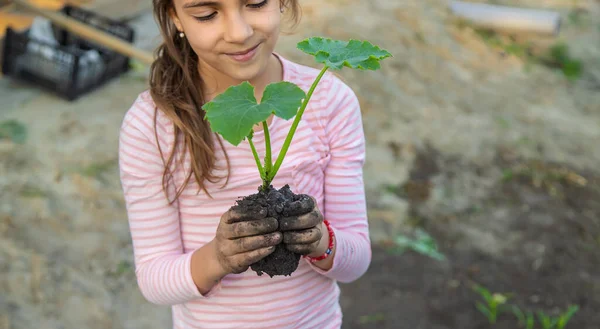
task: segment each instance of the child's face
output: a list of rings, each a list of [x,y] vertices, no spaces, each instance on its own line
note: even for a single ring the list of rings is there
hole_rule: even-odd
[[[280,0],[174,0],[176,15],[174,21],[179,30],[185,32],[185,37],[200,59],[201,70],[225,75],[236,80],[244,81],[251,80],[263,73],[266,68],[279,36],[281,20]],[[248,54],[238,54],[250,50]]]

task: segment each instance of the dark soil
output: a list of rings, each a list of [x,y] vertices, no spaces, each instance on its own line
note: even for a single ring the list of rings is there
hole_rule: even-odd
[[[539,311],[554,317],[564,313],[570,305],[579,305],[579,310],[571,319],[565,328],[578,329],[600,329],[600,216],[600,177],[593,173],[582,174],[556,164],[500,159],[497,164],[506,171],[504,179],[498,182],[492,193],[470,210],[444,216],[427,216],[425,211],[421,211],[420,203],[427,199],[427,193],[418,193],[424,198],[411,200],[414,216],[419,218],[418,224],[435,239],[446,260],[439,261],[414,252],[395,253],[392,244],[383,243],[374,246],[372,265],[367,273],[356,282],[342,286],[342,304],[344,311],[344,329],[370,328],[391,329],[473,329],[493,328],[512,329],[523,328],[511,311],[501,313],[496,324],[491,324],[474,305],[483,298],[472,289],[475,283],[493,292],[509,294],[507,306],[535,313],[535,328],[543,328],[537,316]],[[436,175],[448,175],[448,167],[453,167],[451,160],[431,160],[436,154],[429,154],[429,161],[421,161],[423,171],[414,173],[412,185],[430,185],[430,178]],[[478,172],[473,168],[462,166],[463,170]],[[442,161],[441,167],[431,164]]]
[[[305,195],[293,193],[288,184],[278,190],[271,186],[265,190],[259,187],[259,192],[245,197],[238,201],[233,208],[242,213],[251,212],[258,207],[263,207],[267,208],[267,216],[275,218],[279,221],[283,218],[290,217],[298,214],[303,209],[313,209],[307,203],[313,204],[312,199]],[[297,269],[301,256],[288,250],[283,243],[277,245],[275,251],[261,260],[251,265],[251,269],[255,271],[260,277],[264,272],[271,277],[276,276],[289,276]]]

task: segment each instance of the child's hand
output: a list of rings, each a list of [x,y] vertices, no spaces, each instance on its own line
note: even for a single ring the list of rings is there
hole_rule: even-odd
[[[293,252],[304,255],[314,254],[322,244],[321,242],[323,235],[322,227],[323,217],[314,198],[306,195],[305,198],[290,204],[285,210],[288,214],[280,222],[280,229],[283,233],[283,241],[286,245],[287,249]]]
[[[216,250],[218,262],[227,274],[232,273],[238,274],[247,270],[250,265],[265,257],[274,251],[277,244],[281,243],[282,239],[282,234],[276,231],[278,227],[277,219],[266,217],[267,213],[266,209],[262,209],[258,214],[241,214],[231,209],[223,215],[217,229],[215,240]]]

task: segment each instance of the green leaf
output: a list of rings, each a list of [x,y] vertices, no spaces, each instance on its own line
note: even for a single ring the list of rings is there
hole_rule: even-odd
[[[320,37],[313,37],[298,43],[297,48],[306,53],[315,56],[316,61],[325,65],[333,69],[340,69],[347,67],[355,69],[372,70],[376,70],[380,68],[379,61],[392,56],[388,51],[379,48],[366,41],[351,40],[347,41],[334,40]]]
[[[254,95],[254,87],[246,81],[236,86],[232,86],[203,106],[212,130],[222,135],[224,139],[236,146],[252,133],[252,126],[266,120],[272,113],[285,119],[293,118],[305,95],[304,91],[294,84],[287,82],[279,82],[268,85],[263,93],[263,99],[259,105]]]
[[[251,133],[253,125],[267,119],[269,115],[269,112],[258,106],[254,94],[254,88],[249,82],[244,82],[239,85],[230,87],[224,92],[203,106],[203,109],[206,113],[206,117],[210,123],[212,130],[222,135],[224,139],[236,146],[242,141]]]
[[[492,315],[489,309],[482,303],[478,301],[476,303],[476,308],[489,319]]]
[[[552,329],[554,328],[557,321],[549,316],[545,314],[541,311],[538,311],[538,318],[543,328],[544,329]]]
[[[410,239],[404,236],[398,236],[395,241],[397,248],[397,250],[402,252],[409,248],[419,253],[430,257],[437,260],[441,261],[445,260],[445,256],[438,251],[437,245],[435,241],[428,233],[420,229],[417,229],[415,234],[416,238],[414,239]]]
[[[526,319],[525,314],[518,306],[514,305],[511,308],[512,313],[516,316],[520,325],[524,325],[526,323]]]
[[[571,306],[570,306],[566,313],[560,316],[558,320],[557,327],[559,329],[564,329],[574,314],[579,310],[579,306],[575,305]]]
[[[474,284],[473,289],[481,295],[486,301],[486,302],[491,303],[492,299],[493,299],[492,296],[491,292],[487,289],[479,285],[475,285]]]
[[[292,83],[286,81],[270,84],[265,88],[261,102],[261,106],[268,107],[270,112],[283,119],[288,120],[294,117],[302,103],[302,101],[306,96],[305,92],[298,86]]]
[[[527,312],[527,316],[526,329],[532,329],[534,328],[534,324],[535,322],[533,313],[529,312]]]

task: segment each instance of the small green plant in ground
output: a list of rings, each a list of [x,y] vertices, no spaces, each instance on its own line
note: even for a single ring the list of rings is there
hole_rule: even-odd
[[[517,318],[521,327],[527,329],[534,329],[535,319],[533,312],[529,311],[525,311],[521,310],[518,306],[514,305],[513,304],[512,311],[513,313]]]
[[[591,18],[590,11],[582,7],[577,3],[573,3],[572,8],[569,12],[567,18],[568,16],[568,22],[574,26],[579,27],[583,27],[591,22],[590,18]]]
[[[518,42],[512,37],[504,37],[492,30],[481,28],[474,28],[474,30],[482,39],[485,43],[492,47],[500,49],[505,53],[520,58],[526,62],[526,67],[530,67],[531,64],[537,64],[545,66],[549,68],[561,71],[568,80],[577,80],[583,74],[583,65],[581,61],[574,58],[570,55],[568,45],[562,42],[559,42],[550,47],[546,52],[539,54],[534,54],[534,45],[530,42]]]
[[[15,143],[21,144],[25,142],[27,135],[27,131],[26,126],[16,120],[8,120],[6,121],[0,122],[0,140],[5,139],[9,139]]]
[[[488,289],[476,284],[472,288],[483,298],[484,302],[476,301],[476,309],[487,317],[489,324],[496,324],[501,313],[510,312],[518,319],[519,328],[530,329],[535,329],[536,319],[533,311],[522,309],[518,306],[507,302],[511,298],[512,294],[491,293]],[[542,311],[537,311],[536,314],[542,329],[565,329],[567,324],[580,307],[576,305],[572,305],[563,313],[556,317],[549,316]]]
[[[542,329],[565,329],[568,323],[575,313],[579,310],[579,306],[575,305],[572,305],[563,313],[557,317],[554,317],[547,315],[542,311],[537,311],[537,318]],[[527,310],[523,310],[514,304],[511,308],[512,312],[518,320],[520,328],[530,329],[534,329],[536,321],[534,314],[534,312]]]
[[[128,261],[124,260],[116,264],[111,268],[108,269],[108,273],[107,274],[113,277],[119,277],[133,272],[134,270],[132,263]]]
[[[569,168],[562,166],[547,163],[537,160],[533,160],[519,163],[503,170],[502,180],[505,182],[518,178],[523,179],[537,188],[544,188],[550,194],[554,196],[561,196],[562,185],[567,185],[571,186],[584,187],[588,185],[587,179]]]
[[[403,235],[396,237],[395,241],[396,251],[401,253],[408,249],[412,250],[437,260],[442,261],[446,259],[444,255],[438,251],[438,247],[435,241],[428,233],[418,227],[415,231],[415,238],[413,239]]]
[[[382,187],[385,192],[393,195],[397,195],[398,186],[397,185],[389,184],[384,184]]]
[[[368,315],[364,315],[360,316],[359,320],[360,324],[372,324],[380,322],[384,320],[385,320],[385,315],[382,313],[375,313],[377,314]]]
[[[30,185],[26,185],[25,187],[24,185],[20,191],[20,195],[23,197],[28,198],[42,198],[47,197],[49,196],[49,192],[42,189],[38,187]]]
[[[475,32],[480,36],[485,43],[492,47],[499,48],[507,54],[516,56],[523,59],[527,59],[531,52],[533,45],[530,43],[519,43],[511,38],[507,41],[494,31],[489,29],[479,28],[475,28]]]
[[[560,70],[567,78],[571,80],[575,80],[579,78],[583,71],[583,64],[578,60],[571,57],[568,46],[564,43],[557,43],[550,48],[547,54],[544,55],[539,58],[540,63],[548,67]]]
[[[541,311],[537,313],[540,323],[543,329],[564,329],[568,323],[575,313],[579,310],[579,306],[575,305],[572,305],[562,314],[557,317],[553,317],[548,315]]]
[[[296,195],[287,184],[277,190],[271,184],[280,169],[303,114],[318,84],[328,70],[340,70],[344,67],[363,70],[376,70],[380,68],[380,61],[393,55],[368,42],[355,40],[343,41],[317,37],[313,37],[304,40],[297,44],[297,48],[307,54],[314,56],[315,60],[324,65],[307,92],[294,83],[285,81],[268,84],[263,92],[260,102],[255,98],[255,88],[248,81],[229,88],[202,107],[212,130],[217,133],[234,146],[238,146],[242,141],[247,140],[258,170],[262,183],[255,194],[244,196],[234,206],[237,211],[248,213],[266,204],[267,211],[280,221],[284,216],[283,210],[293,201],[301,201],[308,207],[313,201],[308,196]],[[259,276],[265,273],[272,277],[278,275],[291,275],[298,267],[300,255],[289,251],[283,243],[277,245],[273,252],[259,261],[251,265],[251,269],[255,271]],[[272,115],[287,121],[295,118],[275,162],[272,157],[273,152],[267,119]],[[253,127],[258,124],[262,124],[265,144],[264,165],[261,160],[253,141],[254,132]]]
[[[100,162],[92,163],[80,169],[79,172],[83,175],[87,177],[94,178],[99,178],[105,173],[116,167],[118,165],[118,161],[115,159],[110,159]]]
[[[87,164],[76,164],[68,166],[64,168],[62,173],[68,175],[73,174],[77,174],[88,178],[97,180],[105,184],[109,183],[109,180],[104,176],[117,168],[118,164],[118,160],[114,158],[110,158],[102,161],[94,162]]]
[[[473,288],[483,299],[485,303],[478,301],[476,303],[476,307],[481,313],[485,315],[488,320],[490,324],[494,324],[498,321],[498,317],[502,312],[506,311],[506,304],[510,296],[505,294],[496,293],[492,293],[487,289],[479,285],[474,285]]]

